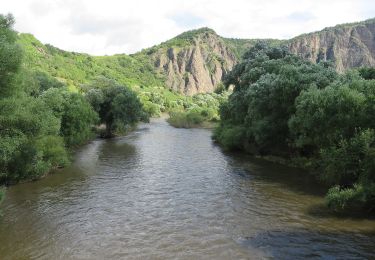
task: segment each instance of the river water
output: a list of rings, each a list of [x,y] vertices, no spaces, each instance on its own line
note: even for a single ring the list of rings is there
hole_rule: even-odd
[[[9,188],[4,202],[1,206],[0,229],[0,259],[269,259],[366,259],[375,258],[375,220],[332,217],[322,206],[324,191],[301,171],[254,159],[246,155],[225,153],[210,140],[210,130],[198,129],[178,129],[171,127],[161,118],[149,124],[142,125],[130,135],[110,140],[95,140],[78,150],[73,165],[39,181],[17,185]]]

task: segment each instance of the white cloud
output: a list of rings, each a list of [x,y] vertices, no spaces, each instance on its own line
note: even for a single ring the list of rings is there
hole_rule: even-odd
[[[234,0],[230,1],[216,0],[143,0],[132,1],[127,0],[3,0],[0,3],[0,13],[13,13],[16,19],[16,29],[21,32],[28,32],[33,34],[44,43],[49,43],[62,49],[99,55],[119,53],[132,53],[159,43],[168,39],[188,29],[204,26],[212,28],[219,34],[226,37],[245,38],[289,38],[299,34],[323,29],[325,27],[343,23],[363,20],[375,15],[375,8],[372,0]]]

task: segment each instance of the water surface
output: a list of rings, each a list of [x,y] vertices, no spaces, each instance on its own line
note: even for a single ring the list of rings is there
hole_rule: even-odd
[[[262,161],[241,154],[226,154],[217,146],[212,143],[210,131],[202,129],[177,129],[169,126],[160,118],[147,125],[141,125],[138,130],[125,137],[108,140],[96,140],[81,148],[77,153],[73,165],[37,182],[21,184],[9,188],[6,199],[1,206],[2,216],[0,220],[0,259],[223,259],[260,259],[264,258],[291,259],[366,259],[375,258],[375,220],[336,218],[328,214],[322,207],[324,191],[301,171]]]

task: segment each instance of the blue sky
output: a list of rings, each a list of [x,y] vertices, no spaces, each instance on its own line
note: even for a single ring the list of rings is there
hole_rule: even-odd
[[[326,27],[342,23],[359,21],[375,17],[375,5],[374,0],[233,0],[136,0],[0,0],[0,9],[2,13],[13,13],[17,22],[15,28],[21,32],[28,32],[33,34],[44,43],[49,43],[62,49],[99,55],[119,53],[132,53],[159,43],[187,30],[203,27],[210,27],[222,36],[237,38],[275,38],[284,39],[293,37],[303,33],[320,30]]]

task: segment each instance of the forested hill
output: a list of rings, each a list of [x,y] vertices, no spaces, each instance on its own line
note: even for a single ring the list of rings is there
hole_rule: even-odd
[[[211,28],[201,28],[183,33],[170,40],[132,55],[121,54],[101,57],[64,51],[49,45],[44,45],[29,34],[21,34],[19,41],[25,50],[27,66],[32,69],[40,70],[65,82],[72,87],[85,83],[99,75],[114,79],[122,84],[128,85],[134,88],[143,88],[166,87],[182,94],[189,95],[212,92],[218,87],[223,77],[233,66],[239,62],[242,54],[260,40],[232,39],[224,38],[216,34]],[[327,28],[321,31],[302,35],[287,41],[277,40],[264,40],[273,45],[287,45],[291,52],[299,55],[313,62],[318,62],[322,60],[330,60],[334,62],[337,70],[341,72],[353,67],[368,66],[375,66],[375,18],[363,22],[348,24]]]

